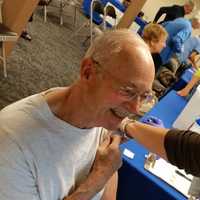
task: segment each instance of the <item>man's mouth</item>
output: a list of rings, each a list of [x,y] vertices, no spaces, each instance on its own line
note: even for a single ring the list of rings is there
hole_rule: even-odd
[[[117,108],[112,108],[110,109],[113,114],[117,117],[121,119],[122,119],[126,117],[132,115],[130,114],[133,114],[128,111],[123,109]]]

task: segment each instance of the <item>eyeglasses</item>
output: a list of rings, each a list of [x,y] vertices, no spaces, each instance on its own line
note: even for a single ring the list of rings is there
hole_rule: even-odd
[[[139,100],[142,103],[146,103],[151,102],[154,96],[152,91],[147,91],[141,94],[137,91],[136,90],[134,87],[130,86],[121,86],[124,85],[120,79],[112,75],[112,73],[107,70],[104,69],[100,63],[92,58],[93,63],[97,66],[99,67],[97,68],[98,72],[103,71],[101,72],[106,72],[106,74],[110,76],[115,82],[116,83],[115,86],[117,92],[124,98],[126,98],[127,101]],[[116,86],[117,85],[119,86]]]
[[[121,86],[119,89],[119,93],[129,101],[138,100],[142,103],[146,103],[151,102],[154,96],[152,91],[148,91],[144,93],[140,94],[139,92],[133,91],[135,90],[131,87],[127,86]]]

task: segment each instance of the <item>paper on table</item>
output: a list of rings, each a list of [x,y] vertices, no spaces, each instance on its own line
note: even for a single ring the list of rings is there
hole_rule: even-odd
[[[160,158],[161,159],[156,160],[154,167],[146,168],[145,169],[163,180],[167,183],[172,186],[177,190],[187,197],[189,197],[188,193],[189,187],[190,189],[191,181],[193,176],[192,175],[188,175],[182,170],[180,170],[176,167],[172,165],[164,160]],[[191,180],[188,180],[189,179]]]
[[[131,151],[125,148],[123,152],[123,156],[124,155],[129,158],[132,159],[133,159],[135,154]]]

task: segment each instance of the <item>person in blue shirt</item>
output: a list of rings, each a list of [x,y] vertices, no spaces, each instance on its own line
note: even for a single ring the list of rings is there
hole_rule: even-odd
[[[192,67],[197,68],[195,61],[196,56],[200,53],[200,37],[198,36],[192,36],[184,43],[182,52],[180,53],[175,53],[172,57],[167,65],[167,66],[172,72],[176,73],[179,68],[179,67],[184,65],[184,69],[186,65],[186,67]]]
[[[176,55],[179,62],[180,63],[187,63],[187,60],[193,51],[197,51],[195,52],[200,53],[200,37],[198,36],[193,36],[189,38],[184,44],[183,51],[181,53],[177,53]]]
[[[167,37],[166,47],[162,50],[160,54],[153,55],[154,62],[155,64],[156,72],[158,72],[159,68],[163,65],[167,64],[172,57],[175,53],[181,53],[183,50],[183,46],[184,44],[191,35],[192,31],[192,27],[193,29],[197,29],[200,28],[200,14],[197,14],[191,19],[178,18],[172,21],[169,21],[165,22],[162,24],[168,33],[168,39]]]
[[[192,27],[194,29],[199,29],[200,27],[200,15],[196,15],[196,16],[189,20],[184,18],[179,18],[173,21],[165,22],[162,24],[168,33],[168,37],[167,41],[166,46],[162,51],[160,54],[161,58],[162,65],[168,63],[173,54],[178,53],[182,53],[183,51],[183,47],[184,43],[188,40],[191,35],[192,31]]]

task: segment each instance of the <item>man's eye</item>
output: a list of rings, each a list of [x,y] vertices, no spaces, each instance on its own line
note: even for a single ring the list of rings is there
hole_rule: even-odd
[[[140,98],[150,100],[153,98],[153,95],[150,93],[146,93],[140,96],[142,97]]]
[[[120,93],[121,95],[129,97],[133,95],[132,94],[129,90],[122,89],[124,90],[120,90]]]
[[[132,93],[133,92],[127,91],[126,94],[127,96],[132,98],[136,95]]]

